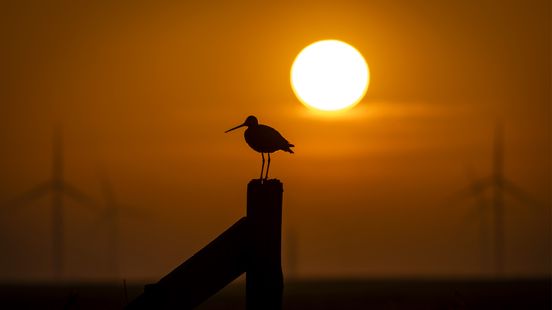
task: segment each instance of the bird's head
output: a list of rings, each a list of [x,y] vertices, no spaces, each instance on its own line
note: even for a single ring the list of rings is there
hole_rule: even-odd
[[[250,126],[254,126],[258,125],[258,121],[256,117],[251,115],[247,117],[244,123],[244,125],[248,127]]]
[[[258,125],[258,121],[256,117],[251,115],[252,116],[248,116],[243,124],[237,126],[226,131],[224,132],[226,133],[233,130],[243,127],[257,126]]]

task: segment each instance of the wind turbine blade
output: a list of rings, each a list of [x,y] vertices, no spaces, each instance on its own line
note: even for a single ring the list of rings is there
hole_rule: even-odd
[[[508,193],[521,202],[534,207],[539,207],[543,205],[534,199],[527,193],[522,189],[516,185],[512,182],[506,179],[503,179],[501,184],[504,191]]]
[[[492,186],[492,182],[490,178],[485,178],[473,182],[469,185],[458,191],[449,196],[449,201],[453,204],[457,204],[465,200],[473,198],[473,199],[477,199],[479,195],[480,195],[488,188]]]
[[[78,234],[83,238],[88,238],[95,235],[99,232],[103,230],[109,229],[109,225],[111,225],[115,221],[120,221],[112,211],[108,208],[104,208],[99,216],[95,219],[93,223],[85,228],[81,229]],[[135,218],[144,218],[146,214],[149,218],[153,217],[144,213],[131,213],[130,217]],[[137,208],[130,208],[122,206],[116,206],[122,210],[141,210]],[[120,217],[127,217],[127,214],[122,214],[124,215]]]
[[[19,207],[26,205],[35,200],[48,193],[52,188],[52,182],[45,182],[26,192],[21,194],[6,202],[0,205],[1,213],[11,212]]]
[[[483,209],[485,206],[485,198],[483,193],[485,189],[485,184],[484,186],[483,181],[478,181],[478,180],[475,176],[473,169],[473,165],[471,164],[466,166],[466,175],[470,185],[472,185],[473,195],[477,205],[475,206],[479,209]],[[491,182],[489,179],[488,181],[489,187]]]
[[[129,215],[132,217],[139,217],[143,218],[150,215],[145,209],[123,204],[118,203],[112,184],[107,176],[104,169],[99,169],[99,174],[103,199],[105,204],[108,209],[115,208],[119,214]]]
[[[63,183],[62,185],[62,189],[65,194],[80,204],[86,207],[91,208],[96,207],[97,205],[97,201],[85,194],[68,183]]]

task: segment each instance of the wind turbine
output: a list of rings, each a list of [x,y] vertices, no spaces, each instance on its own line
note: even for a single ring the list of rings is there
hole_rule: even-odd
[[[104,208],[95,224],[87,229],[87,233],[94,233],[99,230],[103,230],[107,232],[107,244],[106,248],[108,269],[112,276],[118,278],[120,274],[120,248],[121,232],[120,228],[121,220],[121,215],[128,214],[136,214],[141,215],[141,209],[121,204],[118,200],[112,185],[103,168],[100,164],[98,171]]]
[[[480,258],[480,265],[483,272],[487,269],[488,257],[489,225],[489,214],[487,212],[488,199],[484,194],[484,188],[480,188],[482,183],[478,182],[473,171],[473,166],[469,165],[466,168],[466,172],[467,180],[470,184],[467,189],[468,193],[464,193],[464,196],[471,196],[475,201],[475,203],[470,211],[465,217],[466,222],[471,222],[477,219],[478,221],[478,230]]]
[[[496,275],[501,275],[504,270],[504,250],[505,246],[504,221],[504,193],[508,193],[515,198],[523,202],[534,205],[537,204],[525,192],[511,181],[505,178],[503,170],[504,166],[503,133],[503,128],[501,123],[497,123],[494,134],[492,171],[490,176],[473,181],[466,189],[458,193],[457,197],[466,197],[475,196],[477,199],[485,190],[491,189],[492,200],[493,228],[494,228],[493,237],[493,257]]]
[[[55,279],[59,281],[63,275],[65,265],[64,258],[64,240],[64,214],[63,209],[64,195],[85,206],[90,206],[94,204],[94,200],[90,198],[72,185],[64,180],[63,171],[63,144],[61,130],[59,126],[54,127],[53,140],[52,176],[50,180],[38,185],[30,190],[19,195],[1,206],[6,211],[12,211],[17,208],[28,205],[33,201],[50,193],[51,195],[52,221],[52,268]]]
[[[107,223],[108,239],[107,243],[108,263],[109,269],[114,277],[119,277],[119,243],[120,238],[119,215],[119,206],[110,182],[106,175],[102,173],[100,181],[102,194],[105,205],[103,216],[103,218]]]

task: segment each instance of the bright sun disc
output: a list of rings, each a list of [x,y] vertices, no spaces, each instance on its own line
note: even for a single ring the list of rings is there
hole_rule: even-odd
[[[314,43],[304,48],[297,56],[291,68],[291,84],[294,92],[300,101],[306,105],[313,108],[326,111],[334,111],[354,106],[363,98],[367,90],[369,82],[369,71],[368,66],[362,55],[355,48],[348,44],[337,40],[322,40]]]

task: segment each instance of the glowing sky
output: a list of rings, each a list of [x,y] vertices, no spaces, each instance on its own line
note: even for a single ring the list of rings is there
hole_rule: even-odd
[[[254,114],[260,122],[276,127],[296,147],[293,155],[278,153],[272,157],[271,175],[284,181],[284,241],[288,231],[295,231],[297,242],[297,274],[303,276],[492,275],[489,235],[482,252],[474,200],[451,204],[449,196],[467,185],[469,168],[477,178],[491,174],[493,130],[498,119],[505,125],[505,175],[543,205],[535,208],[506,197],[506,268],[508,275],[542,275],[550,272],[551,138],[550,134],[551,68],[550,1],[511,2],[499,1],[294,1],[263,4],[253,1],[201,4],[148,3],[65,5],[37,1],[33,4],[3,3],[0,9],[0,144],[0,201],[6,201],[50,176],[52,123],[64,124],[66,179],[95,197],[102,197],[96,168],[101,164],[109,174],[119,202],[141,208],[145,214],[123,216],[120,276],[130,279],[157,278],[187,258],[244,214],[246,182],[258,175],[261,156],[248,148],[240,134],[226,135],[222,132]],[[308,110],[296,99],[289,84],[289,71],[296,54],[308,44],[322,39],[340,39],[358,48],[370,66],[370,89],[360,104],[350,111],[329,116]],[[50,226],[49,199],[43,199],[16,212],[0,214],[0,280],[50,277]],[[93,226],[98,213],[67,203],[68,276],[78,278],[107,277],[104,231]]]

